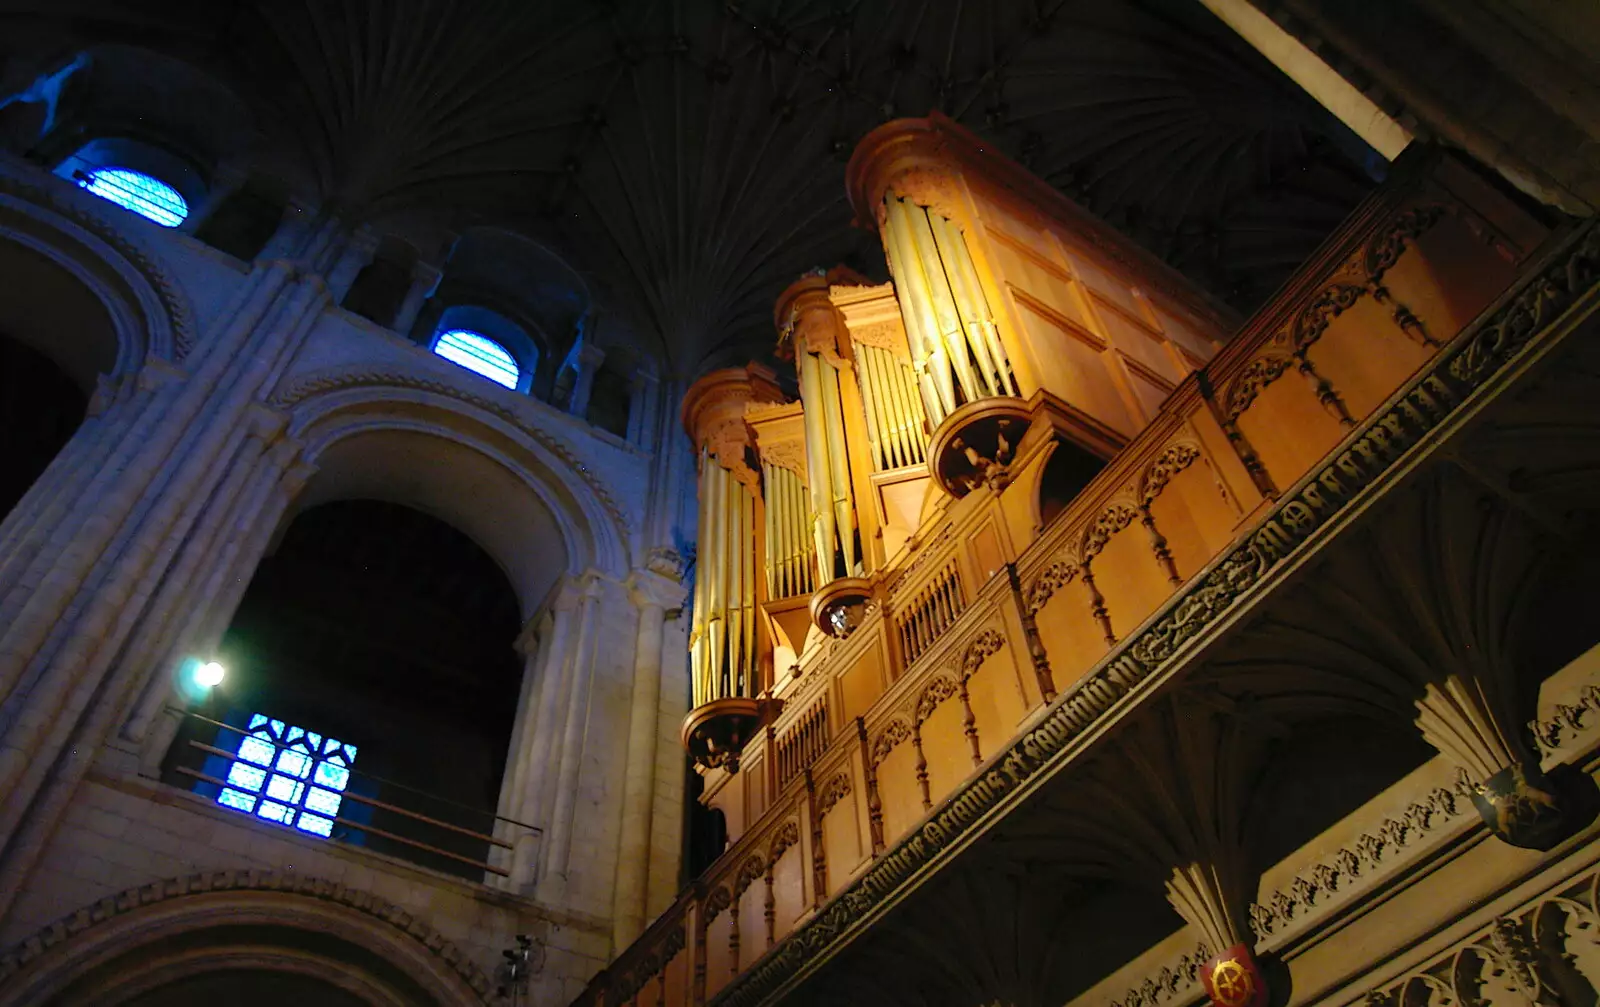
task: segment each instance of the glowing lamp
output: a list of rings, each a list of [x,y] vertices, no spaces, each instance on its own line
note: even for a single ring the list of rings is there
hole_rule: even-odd
[[[214,661],[203,664],[195,670],[194,677],[196,683],[205,688],[210,688],[220,684],[225,676],[225,668],[220,664]]]

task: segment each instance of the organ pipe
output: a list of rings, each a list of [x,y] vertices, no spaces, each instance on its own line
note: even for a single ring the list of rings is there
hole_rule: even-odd
[[[766,503],[767,572],[769,597],[776,599],[808,594],[814,590],[816,569],[812,533],[812,513],[807,488],[796,473],[782,466],[765,463],[763,467],[764,498]]]
[[[841,576],[854,576],[858,571],[855,540],[856,522],[844,436],[843,413],[837,372],[820,354],[808,351],[802,344],[795,357],[806,424],[806,450],[819,585]]]
[[[756,579],[755,500],[745,487],[721,464],[709,449],[701,450],[699,545],[690,646],[693,669],[694,702],[696,706],[731,697],[753,698],[759,691],[755,631]]]
[[[853,346],[872,446],[875,470],[881,471],[924,464],[927,438],[923,402],[916,389],[915,373],[898,354],[885,348],[858,341]]]
[[[886,217],[884,235],[890,267],[900,291],[900,301],[923,406],[930,421],[936,424],[963,402],[1017,394],[1017,384],[965,238],[959,227],[939,214],[890,193],[885,196]]]

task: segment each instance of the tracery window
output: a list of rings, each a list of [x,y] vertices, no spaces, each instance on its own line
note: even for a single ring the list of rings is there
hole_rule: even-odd
[[[432,348],[436,354],[508,388],[517,389],[521,374],[517,362],[508,350],[498,342],[474,331],[463,329],[452,329],[439,334]]]
[[[122,167],[104,167],[77,174],[78,185],[99,196],[132,211],[164,227],[176,227],[187,218],[189,211],[187,202],[175,188],[148,174]]]
[[[357,747],[255,712],[251,717],[226,777],[227,784],[216,797],[218,804],[328,838],[341,808]]]

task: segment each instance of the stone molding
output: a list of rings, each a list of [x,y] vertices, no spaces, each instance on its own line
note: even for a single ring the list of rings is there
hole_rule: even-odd
[[[1591,223],[1578,229],[1486,314],[1453,340],[1449,346],[1274,504],[1256,528],[1162,608],[1139,635],[1121,641],[1099,665],[1053,704],[1034,727],[1015,739],[985,772],[967,781],[927,819],[811,918],[720,991],[712,1002],[719,1007],[755,1007],[782,993],[861,928],[979,822],[1062,765],[1074,741],[1090,726],[1101,722],[1134,687],[1167,667],[1189,642],[1215,626],[1273,571],[1343,514],[1488,381],[1505,368],[1539,334],[1600,283],[1600,228]]]
[[[1191,1002],[1200,991],[1200,968],[1214,954],[1208,945],[1201,943],[1191,952],[1183,954],[1173,963],[1146,977],[1142,983],[1129,989],[1121,999],[1111,1001],[1110,1007],[1156,1007],[1173,1002]]]
[[[191,896],[232,892],[275,892],[329,902],[358,912],[391,927],[422,945],[486,1002],[492,989],[489,977],[454,944],[413,913],[364,890],[309,875],[251,869],[205,872],[153,882],[105,897],[54,922],[0,954],[0,985],[9,985],[18,974],[49,951],[93,929],[140,908]]]
[[[154,289],[163,316],[144,318],[147,328],[154,330],[170,325],[170,351],[174,360],[183,360],[192,351],[196,340],[196,324],[192,306],[171,272],[143,246],[122,234],[103,216],[72,204],[51,186],[41,185],[12,174],[13,164],[0,159],[0,166],[10,170],[0,171],[0,196],[15,196],[31,206],[23,212],[71,239],[56,223],[28,209],[44,208],[86,231],[95,239],[107,245],[133,267],[137,274]],[[152,338],[146,352],[161,356],[161,340]],[[142,359],[125,362],[131,367],[140,366]],[[101,261],[115,269],[115,262],[107,262]],[[159,331],[150,331],[148,335],[157,336]]]
[[[506,421],[560,459],[592,492],[615,524],[622,541],[628,541],[634,524],[631,514],[620,505],[602,481],[565,441],[527,419],[508,406],[459,387],[443,378],[394,369],[370,369],[357,366],[319,371],[298,377],[274,389],[267,402],[279,409],[291,409],[312,397],[355,388],[396,387],[434,393],[461,401]]]
[[[1470,799],[1478,789],[1465,769],[1459,770],[1451,788],[1434,788],[1423,800],[1413,802],[1397,817],[1389,817],[1359,836],[1354,842],[1300,871],[1288,884],[1249,908],[1253,931],[1262,940],[1331,903],[1333,894],[1363,887],[1375,879],[1381,870],[1395,863],[1407,849],[1459,818],[1477,819]],[[1600,685],[1590,684],[1581,691],[1575,704],[1556,704],[1551,718],[1530,722],[1529,729],[1545,757],[1555,754],[1581,735],[1593,732],[1600,709]]]

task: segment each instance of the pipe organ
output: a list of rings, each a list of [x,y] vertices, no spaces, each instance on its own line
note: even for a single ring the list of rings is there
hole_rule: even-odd
[[[926,568],[906,582],[903,560],[929,516],[983,488],[995,500],[1021,477],[1029,489],[1008,495],[1005,536],[994,526],[975,544],[974,583],[987,582],[1003,565],[1004,542],[1029,539],[1056,506],[1044,498],[1065,484],[1078,486],[1150,419],[1157,404],[1219,345],[1223,316],[1181,279],[1047,188],[1036,188],[945,119],[892,122],[861,142],[846,174],[860,222],[879,230],[894,285],[876,285],[842,267],[802,276],[778,297],[773,315],[781,354],[793,360],[792,395],[780,394],[775,375],[758,367],[712,372],[689,389],[684,422],[700,451],[700,539],[691,642],[695,708],[685,723],[685,740],[702,766],[737,768],[740,747],[779,712],[786,677],[767,669],[799,669],[822,650],[824,635],[843,640],[863,624],[872,606],[919,596]],[[933,592],[933,622],[908,614],[915,632],[894,651],[908,663],[931,646],[960,607],[954,594]]]
[[[779,998],[776,974],[849,928],[862,892],[917,885],[906,857],[938,857],[946,836],[981,832],[979,808],[1012,773],[1036,772],[1058,802],[1018,827],[1071,832],[1067,808],[1137,763],[1148,779],[1183,773],[1183,740],[1238,725],[1172,690],[1135,692],[1140,676],[1202,674],[1211,693],[1215,651],[1184,642],[1230,633],[1248,659],[1264,644],[1237,636],[1235,610],[1277,603],[1267,572],[1301,549],[1340,547],[1304,531],[1357,505],[1355,483],[1401,463],[1392,438],[1445,429],[1463,360],[1489,359],[1475,317],[1521,270],[1523,290],[1558,289],[1538,224],[1444,153],[1409,161],[1253,320],[1241,327],[1191,284],[946,118],[886,123],[860,142],[845,175],[858,223],[880,230],[894,283],[874,284],[841,268],[802,276],[777,298],[778,355],[793,359],[784,394],[755,394],[754,371],[713,373],[692,388],[686,417],[703,455],[701,577],[695,611],[696,704],[685,731],[704,775],[703,803],[722,812],[733,843],[588,1001],[666,1007]],[[1184,955],[1201,978],[1252,967],[1258,918],[1257,894],[1319,876],[1308,859],[1279,874],[1235,872],[1242,852],[1208,835],[1196,847],[1137,858],[1206,951]],[[1463,755],[1440,740],[1434,685],[1416,681],[1420,726],[1443,759],[1400,779],[1422,795],[1439,780],[1487,779],[1473,798],[1490,829],[1512,844],[1540,850],[1570,834],[1558,801],[1520,754]],[[1084,850],[1150,825],[1149,814],[1130,805],[1082,827]],[[1334,575],[1371,580],[1372,544],[1359,535]],[[1519,799],[1558,809],[1530,827],[1495,813]],[[1383,777],[1371,821],[1391,812],[1398,782]],[[1174,811],[1186,828],[1216,818],[1208,804]],[[1329,954],[1330,990],[1347,990],[1345,960]],[[1316,607],[1286,596],[1287,617],[1313,619]],[[1513,246],[1483,240],[1489,226],[1525,236]],[[1121,993],[1120,971],[1080,1001]],[[1093,736],[1095,744],[1073,756],[1051,750]],[[1350,905],[1334,902],[1327,920],[1346,927]],[[1161,942],[1143,960],[1153,969],[1175,945]],[[1325,832],[1302,851],[1325,861]],[[1446,497],[1431,483],[1419,515]],[[1424,844],[1415,865],[1436,865],[1436,849]],[[1129,758],[1097,765],[1102,745]],[[1265,681],[1250,661],[1241,689]],[[1395,898],[1388,874],[1371,897]],[[1521,293],[1492,311],[1521,311]],[[1027,802],[998,814],[1027,816]]]

